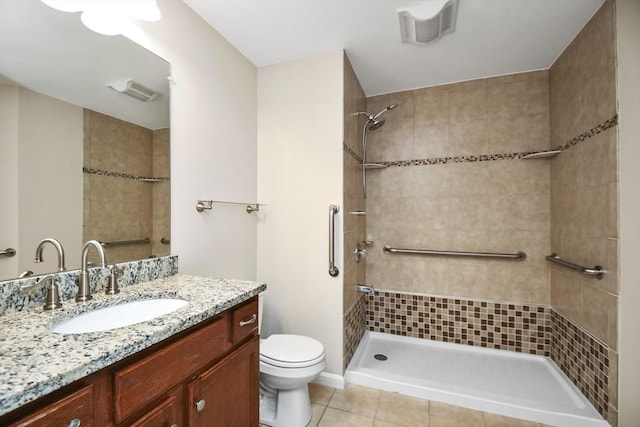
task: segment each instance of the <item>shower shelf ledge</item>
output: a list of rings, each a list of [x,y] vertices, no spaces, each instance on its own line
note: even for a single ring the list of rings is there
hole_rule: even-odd
[[[389,166],[384,164],[378,163],[364,163],[363,165],[367,170],[372,169],[383,169],[388,167]]]

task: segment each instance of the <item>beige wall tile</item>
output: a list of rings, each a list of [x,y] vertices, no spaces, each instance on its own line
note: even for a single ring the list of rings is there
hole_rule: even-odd
[[[582,280],[578,283],[581,288],[581,298],[582,312],[580,318],[580,324],[603,342],[608,343],[608,323],[609,319],[608,312],[609,304],[608,293],[599,289],[591,284],[592,278],[589,282]]]
[[[414,91],[415,113],[414,124],[416,128],[423,128],[435,125],[443,125],[449,123],[449,93],[448,89],[440,87],[435,87],[431,88],[425,88]]]
[[[534,275],[530,261],[518,267],[510,266],[505,270],[518,269],[524,272],[510,282],[505,272],[498,272],[499,283],[491,282],[488,263],[467,264],[461,269],[455,269],[461,261],[453,259],[381,254],[383,244],[421,249],[489,252],[488,246],[500,246],[499,252],[526,250],[548,254],[549,238],[531,244],[518,238],[523,232],[548,232],[550,228],[550,162],[501,161],[495,161],[400,167],[368,172],[367,234],[378,243],[367,260],[367,280],[381,289],[401,289],[416,292],[491,298],[519,298],[520,302],[549,300],[548,266],[542,261],[542,274]],[[454,84],[374,97],[367,100],[367,110],[376,111],[393,102],[401,103],[399,108],[386,114],[387,124],[378,132],[371,133],[370,146],[381,160],[395,160],[410,153],[408,123],[413,123],[413,150],[411,159],[431,159],[440,157],[514,152],[549,145],[548,92],[548,73],[543,71]],[[413,122],[402,110],[402,117],[396,116],[404,104],[414,111]],[[490,236],[503,232],[500,245]]]
[[[461,122],[454,126],[449,126],[448,139],[449,152],[451,156],[462,156],[475,155],[489,152],[489,134],[485,118],[481,116],[480,118]]]
[[[418,159],[437,158],[449,156],[452,150],[449,145],[449,126],[445,123],[436,123],[432,124],[426,124],[421,127],[415,127],[413,136],[414,142],[414,157]]]
[[[557,269],[554,267],[551,268],[551,305],[557,310],[575,322],[580,322],[581,318],[581,294],[582,288],[575,275]]]

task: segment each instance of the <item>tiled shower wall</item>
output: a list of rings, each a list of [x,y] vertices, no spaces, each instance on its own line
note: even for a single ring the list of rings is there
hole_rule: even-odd
[[[394,162],[389,168],[368,171],[367,238],[375,242],[367,260],[367,280],[379,288],[418,293],[540,304],[549,303],[548,266],[543,258],[549,252],[549,162],[517,159],[522,153],[549,149],[549,121],[548,72],[542,71],[466,82],[368,98],[367,110],[378,111],[391,103],[399,103],[398,108],[385,113],[386,125],[369,135],[369,161]],[[512,253],[523,250],[528,255],[525,261],[513,261],[466,258],[442,258],[383,254],[383,245],[401,248]]]
[[[154,131],[105,115],[84,109],[84,152],[83,241],[93,239],[105,242],[143,239],[147,237],[152,238],[152,243],[111,247],[105,248],[106,260],[111,263],[147,258],[152,255],[167,255],[169,245],[156,243],[161,237],[169,237],[169,192],[168,171],[169,147],[168,130]],[[144,178],[159,178],[158,182],[146,182]],[[91,255],[92,261],[97,261],[92,250]],[[154,195],[163,200],[154,200]],[[158,224],[153,224],[154,219],[158,220]],[[158,149],[155,153],[156,141]]]
[[[345,54],[344,59],[344,149],[343,153],[344,169],[344,198],[341,215],[343,219],[344,229],[343,292],[343,308],[344,336],[343,367],[346,368],[365,330],[364,295],[356,292],[356,284],[365,282],[365,262],[356,263],[352,252],[358,242],[363,242],[365,235],[365,217],[352,214],[350,212],[365,211],[365,205],[362,187],[361,167],[362,157],[362,128],[366,118],[353,116],[354,112],[366,110],[366,99],[363,91],[348,59]]]
[[[616,425],[617,413],[617,326],[619,290],[618,283],[618,149],[616,119],[616,94],[614,16],[614,1],[607,1],[558,59],[550,70],[551,146],[559,146],[569,141],[576,142],[551,161],[551,251],[572,262],[589,267],[600,265],[607,270],[603,280],[598,280],[561,267],[551,267],[551,304],[566,320],[557,324],[583,329],[566,334],[554,333],[552,357],[584,393],[600,393],[608,398],[608,406],[604,412],[612,425]],[[612,374],[608,376],[608,383],[598,384],[602,379],[592,380],[581,373],[580,365],[585,363],[583,355],[592,355],[595,348],[604,348]]]

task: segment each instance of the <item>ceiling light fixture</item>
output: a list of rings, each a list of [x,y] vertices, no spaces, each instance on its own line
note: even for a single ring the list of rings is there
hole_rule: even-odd
[[[158,21],[162,16],[155,0],[121,0],[117,1],[109,0],[42,0],[42,2],[51,7],[64,12],[82,12],[81,20],[85,26],[94,31],[106,35],[116,35],[121,33],[129,22],[133,19],[148,21]]]
[[[456,18],[458,5],[458,0],[429,0],[424,3],[398,10],[400,24],[402,43],[424,44],[428,44],[436,41],[446,34],[452,33],[455,29]]]

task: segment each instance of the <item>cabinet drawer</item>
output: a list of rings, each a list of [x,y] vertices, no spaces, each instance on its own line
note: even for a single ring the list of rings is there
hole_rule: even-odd
[[[11,425],[12,426],[28,427],[53,426],[76,426],[85,427],[93,425],[94,412],[93,401],[93,386],[89,385],[41,409]]]
[[[143,416],[130,425],[130,427],[159,427],[176,426],[177,400],[175,396],[171,396]]]
[[[210,324],[140,360],[123,369],[116,371],[114,377],[115,421],[119,423],[167,390],[179,383],[198,369],[203,367],[212,360],[228,351],[231,347],[229,332],[229,316],[222,316]]]
[[[232,324],[233,343],[235,344],[252,334],[258,330],[258,301],[256,296],[247,303],[233,310],[233,326]]]

